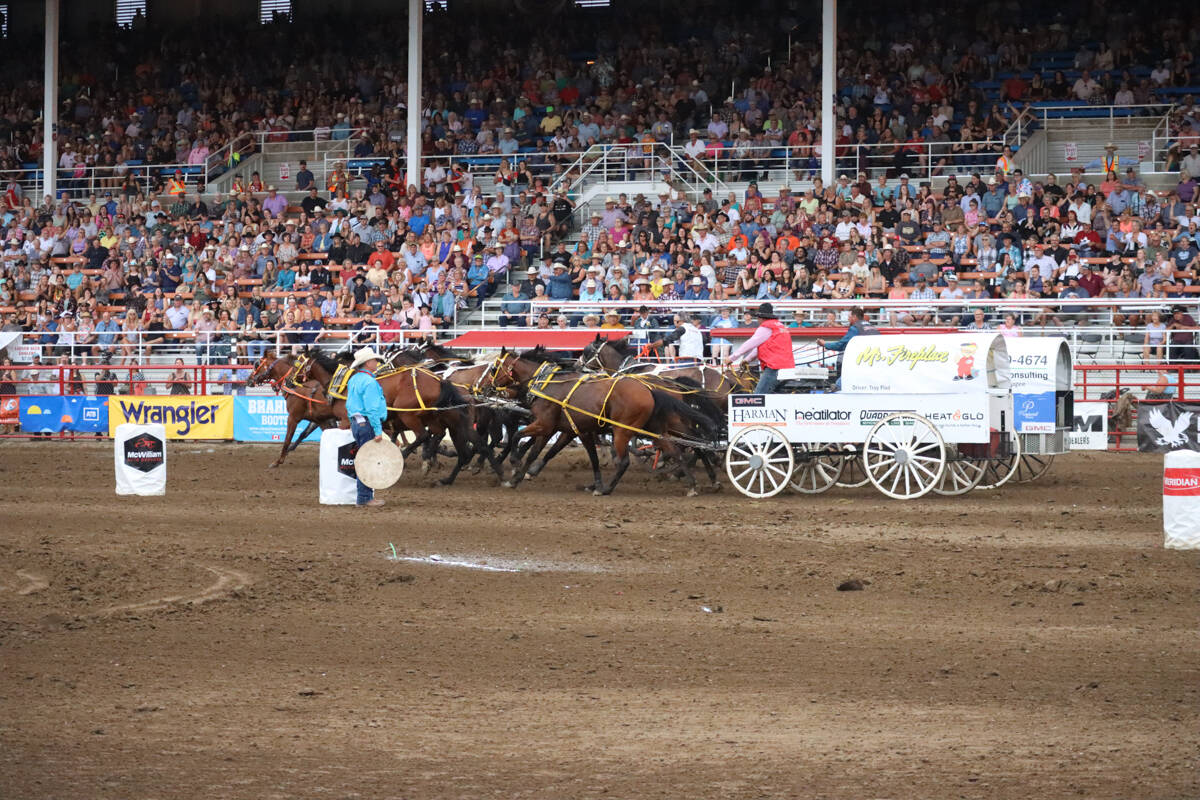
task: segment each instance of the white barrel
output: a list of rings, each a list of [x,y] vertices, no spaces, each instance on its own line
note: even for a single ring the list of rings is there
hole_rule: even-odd
[[[1178,450],[1165,453],[1163,488],[1163,519],[1166,549],[1200,549],[1200,452],[1188,450]]]
[[[130,495],[149,496],[165,494],[167,468],[166,463],[166,430],[163,424],[141,424],[125,423],[117,426],[114,433],[114,447],[116,490],[117,495]]]
[[[354,467],[355,441],[350,430],[337,428],[324,431],[320,439],[319,499],[321,504],[355,504],[357,500],[357,482]]]

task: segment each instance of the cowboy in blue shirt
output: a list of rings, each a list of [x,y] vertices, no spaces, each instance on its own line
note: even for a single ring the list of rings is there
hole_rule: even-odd
[[[373,374],[380,364],[380,358],[369,346],[356,352],[351,368],[354,372],[347,385],[346,411],[350,421],[350,428],[356,444],[360,446],[371,440],[381,441],[383,437],[382,423],[387,415],[387,406],[382,390]],[[374,492],[359,480],[357,484],[357,504],[361,506],[382,506],[384,501],[374,498]]]

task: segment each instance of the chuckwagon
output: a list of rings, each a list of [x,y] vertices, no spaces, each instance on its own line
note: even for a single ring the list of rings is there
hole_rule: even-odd
[[[990,332],[933,335],[859,336],[850,341],[843,356],[839,391],[783,394],[734,394],[728,398],[729,441],[725,466],[731,482],[745,495],[756,498],[770,497],[789,487],[801,493],[820,493],[839,483],[848,467],[861,468],[864,478],[885,494],[896,499],[915,499],[932,491],[946,496],[966,493],[989,477],[995,487],[1012,478],[1022,450],[1014,416],[1010,356],[1005,338]]]
[[[1017,482],[1029,482],[1045,474],[1056,456],[1069,452],[1073,416],[1073,361],[1067,341],[1060,337],[1033,337],[1013,337],[1007,340],[1015,429],[1019,442],[1019,454],[1008,463],[991,463],[980,488],[990,488],[998,479],[1001,484],[1010,477]]]

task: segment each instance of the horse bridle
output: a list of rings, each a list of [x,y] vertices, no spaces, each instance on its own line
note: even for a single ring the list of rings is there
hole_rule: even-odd
[[[490,379],[491,388],[499,388],[496,379],[502,375],[508,379],[510,386],[517,383],[513,369],[505,363],[508,354],[502,353],[494,357],[490,366],[480,376],[472,387],[475,394],[480,394],[485,381]]]
[[[585,369],[593,369],[598,372],[606,372],[604,365],[600,358],[603,348],[610,343],[606,339],[599,342],[589,357],[580,364]]]

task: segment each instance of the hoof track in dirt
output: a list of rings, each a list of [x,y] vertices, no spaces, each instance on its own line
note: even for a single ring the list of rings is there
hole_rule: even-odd
[[[47,588],[49,585],[48,581],[36,574],[25,570],[16,570],[15,575],[19,580],[17,584],[12,586],[5,584],[0,584],[0,590],[14,590],[18,595],[25,596],[33,594]]]
[[[252,582],[248,575],[239,571],[221,567],[204,566],[205,569],[217,576],[217,580],[199,592],[153,598],[142,602],[112,606],[98,613],[97,616],[106,617],[121,613],[163,610],[174,605],[186,605],[195,606],[226,597],[249,586]]]

